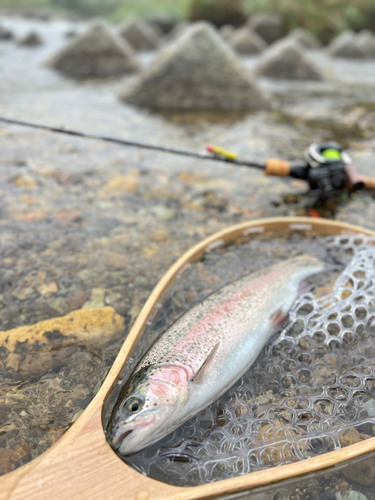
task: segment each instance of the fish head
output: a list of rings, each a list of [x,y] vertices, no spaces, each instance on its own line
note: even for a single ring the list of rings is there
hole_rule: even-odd
[[[154,365],[142,370],[134,375],[126,385],[121,392],[112,414],[107,432],[107,437],[110,444],[122,456],[133,454],[161,439],[176,427],[175,422],[179,421],[178,417],[187,399],[189,387],[188,380],[188,375],[183,368],[171,365],[158,366]]]

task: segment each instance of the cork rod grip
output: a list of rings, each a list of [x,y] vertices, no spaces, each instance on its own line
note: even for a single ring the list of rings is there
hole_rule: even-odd
[[[371,190],[375,190],[375,178],[366,176],[361,176],[362,182],[363,180],[364,186],[365,188]]]
[[[289,176],[290,174],[291,168],[289,162],[282,160],[276,159],[272,159],[272,158],[266,160],[266,164],[265,173],[266,175],[281,176],[279,177]]]

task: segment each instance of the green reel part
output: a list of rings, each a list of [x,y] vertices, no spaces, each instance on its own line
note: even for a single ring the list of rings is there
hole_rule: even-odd
[[[322,156],[328,160],[335,161],[341,161],[342,159],[341,151],[337,149],[330,148],[325,150],[324,150],[321,152]]]

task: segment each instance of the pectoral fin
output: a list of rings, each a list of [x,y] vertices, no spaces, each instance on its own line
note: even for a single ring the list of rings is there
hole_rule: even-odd
[[[280,326],[284,321],[286,317],[286,315],[284,311],[282,305],[280,308],[271,315],[269,319],[273,324],[276,328],[276,326]]]
[[[206,373],[210,366],[215,356],[220,344],[220,342],[218,342],[212,349],[193,379],[193,382],[198,383],[202,382]]]

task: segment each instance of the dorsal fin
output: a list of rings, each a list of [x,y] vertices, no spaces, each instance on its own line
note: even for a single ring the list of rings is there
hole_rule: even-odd
[[[219,341],[212,349],[193,379],[193,382],[198,383],[202,382],[204,378],[204,376],[212,362],[219,347],[220,343]]]

